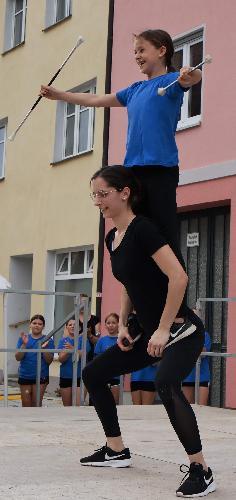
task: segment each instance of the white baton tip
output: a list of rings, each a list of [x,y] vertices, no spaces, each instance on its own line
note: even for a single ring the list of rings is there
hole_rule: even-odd
[[[76,43],[77,47],[85,41],[83,37],[81,36],[80,35],[77,41],[77,45]]]
[[[157,92],[159,94],[157,95],[164,96],[166,92],[165,88],[160,87],[160,89],[159,87]]]
[[[11,134],[8,138],[8,139],[11,143],[13,141],[15,137],[15,133]]]
[[[205,59],[205,63],[211,63],[212,61],[212,57],[210,55],[206,55]]]

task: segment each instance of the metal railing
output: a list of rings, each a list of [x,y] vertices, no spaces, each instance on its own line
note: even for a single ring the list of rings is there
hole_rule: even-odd
[[[200,378],[200,372],[201,358],[205,356],[213,357],[226,358],[236,358],[236,353],[226,353],[206,352],[202,352],[199,357],[196,364],[195,384],[195,403],[198,404],[199,404],[199,398]]]
[[[21,352],[25,353],[25,349],[14,349],[8,348],[8,340],[6,319],[7,317],[7,294],[22,294],[52,296],[65,296],[74,298],[74,310],[65,318],[59,324],[59,325],[50,332],[39,342],[40,347],[36,349],[27,349],[27,352],[37,352],[37,358],[36,394],[36,406],[40,406],[40,386],[41,364],[41,353],[48,352],[54,353],[65,352],[68,354],[68,349],[52,349],[42,348],[42,344],[45,344],[56,333],[73,317],[75,318],[74,345],[72,352],[73,375],[72,378],[72,406],[76,406],[77,386],[78,345],[79,329],[79,315],[82,308],[84,313],[82,340],[81,373],[86,364],[86,359],[87,351],[86,347],[87,343],[88,304],[88,299],[83,298],[83,303],[81,300],[81,295],[69,292],[58,292],[27,290],[10,289],[0,289],[0,294],[3,294],[3,312],[4,328],[5,348],[0,348],[0,352],[5,353],[4,360],[4,406],[8,406],[8,377],[7,356],[8,352]],[[200,366],[202,357],[206,356],[224,358],[236,358],[236,353],[202,352],[199,357],[196,364],[195,385],[195,403],[198,404],[199,398],[200,376]],[[236,302],[236,297],[231,298],[200,298],[197,300],[196,307],[198,311],[201,311],[201,302]],[[84,392],[84,385],[81,376],[80,393],[80,404],[84,405],[85,401]],[[123,376],[121,376],[119,404],[123,404]]]
[[[61,321],[59,325],[50,332],[40,341],[39,340],[40,347],[36,349],[27,349],[27,352],[36,352],[37,354],[36,396],[36,406],[40,406],[40,387],[41,365],[41,354],[48,352],[54,353],[65,352],[68,354],[68,349],[52,349],[42,348],[42,344],[48,341],[56,333],[73,317],[75,317],[74,344],[74,349],[71,350],[73,367],[72,386],[72,405],[76,406],[77,386],[78,345],[79,329],[79,315],[82,308],[84,313],[83,322],[81,368],[81,373],[86,364],[86,357],[87,351],[86,347],[87,341],[88,305],[88,298],[83,297],[83,301],[81,301],[81,294],[77,294],[69,292],[57,292],[14,289],[9,288],[7,289],[0,289],[0,293],[3,294],[3,315],[4,331],[5,347],[0,349],[4,354],[4,406],[8,406],[8,352],[21,352],[26,353],[25,349],[14,349],[8,348],[8,337],[7,314],[7,294],[14,294],[40,295],[47,296],[65,296],[74,298],[74,310],[65,318]],[[81,376],[80,393],[80,404],[84,405],[84,385]]]
[[[200,370],[201,360],[204,356],[224,358],[236,358],[236,353],[206,352],[206,351],[201,353],[198,359],[196,364],[195,381],[195,403],[198,404],[199,402],[199,397],[200,377]],[[229,303],[230,302],[236,302],[236,297],[230,297],[226,298],[199,298],[196,303],[196,308],[199,313],[200,318],[201,316],[201,303],[208,303],[225,302]]]

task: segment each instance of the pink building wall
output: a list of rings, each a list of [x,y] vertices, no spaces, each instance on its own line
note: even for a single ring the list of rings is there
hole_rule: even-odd
[[[230,0],[224,3],[213,0],[187,0],[166,0],[162,3],[155,0],[115,0],[113,52],[112,77],[112,93],[142,78],[134,60],[132,41],[132,34],[150,28],[162,28],[168,31],[173,37],[190,31],[197,27],[205,26],[204,54],[211,54],[214,63],[206,67],[203,78],[202,124],[198,126],[177,133],[177,141],[180,158],[180,171],[184,171],[226,162],[232,160],[236,161],[235,135],[236,125],[236,103],[234,94],[236,86],[236,71],[232,63],[234,59],[234,49],[236,45],[235,25],[236,11],[236,1]],[[236,175],[203,182],[185,185],[178,188],[178,205],[182,211],[226,204],[231,206],[231,221],[229,267],[229,283],[228,296],[236,298]],[[109,153],[109,164],[122,164],[124,158],[127,122],[126,111],[119,108],[111,110]],[[112,310],[119,311],[119,285],[111,274],[109,257],[106,250],[104,261],[104,274],[102,312],[103,316]],[[227,361],[227,375],[226,406],[236,407],[236,391],[234,391],[234,382],[236,378],[236,360]],[[228,352],[236,352],[236,337],[235,333],[236,317],[236,304],[230,304],[228,312]],[[227,27],[227,33],[222,27],[222,19]]]

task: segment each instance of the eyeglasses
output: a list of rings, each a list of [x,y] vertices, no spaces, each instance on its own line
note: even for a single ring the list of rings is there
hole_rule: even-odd
[[[112,189],[108,191],[100,190],[99,191],[90,193],[90,198],[94,201],[96,201],[97,198],[102,199],[106,198],[110,193],[115,192],[119,192],[123,190],[121,189]]]

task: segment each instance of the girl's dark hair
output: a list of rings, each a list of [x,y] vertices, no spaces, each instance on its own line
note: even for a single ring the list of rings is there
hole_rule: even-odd
[[[130,206],[134,213],[136,212],[141,196],[141,191],[139,182],[131,171],[132,169],[124,167],[120,165],[111,165],[113,166],[104,167],[99,170],[95,172],[90,181],[90,185],[93,180],[99,177],[105,180],[109,187],[114,187],[118,191],[122,191],[125,187],[129,187],[130,191],[130,196],[128,202]]]
[[[108,314],[105,319],[105,324],[110,317],[114,317],[117,321],[118,323],[119,321],[119,315],[116,313],[111,312],[111,313]]]
[[[30,322],[31,324],[34,320],[39,319],[43,324],[45,327],[45,320],[44,316],[40,315],[41,314],[37,314],[33,316],[32,316],[30,320]]]
[[[143,39],[148,41],[157,48],[161,48],[159,47],[164,46],[166,47],[165,61],[168,73],[169,72],[174,72],[176,71],[174,67],[172,65],[172,58],[174,54],[174,47],[173,42],[171,37],[166,31],[158,29],[154,30],[150,29],[144,31],[137,35],[135,35],[135,38],[143,38]]]

